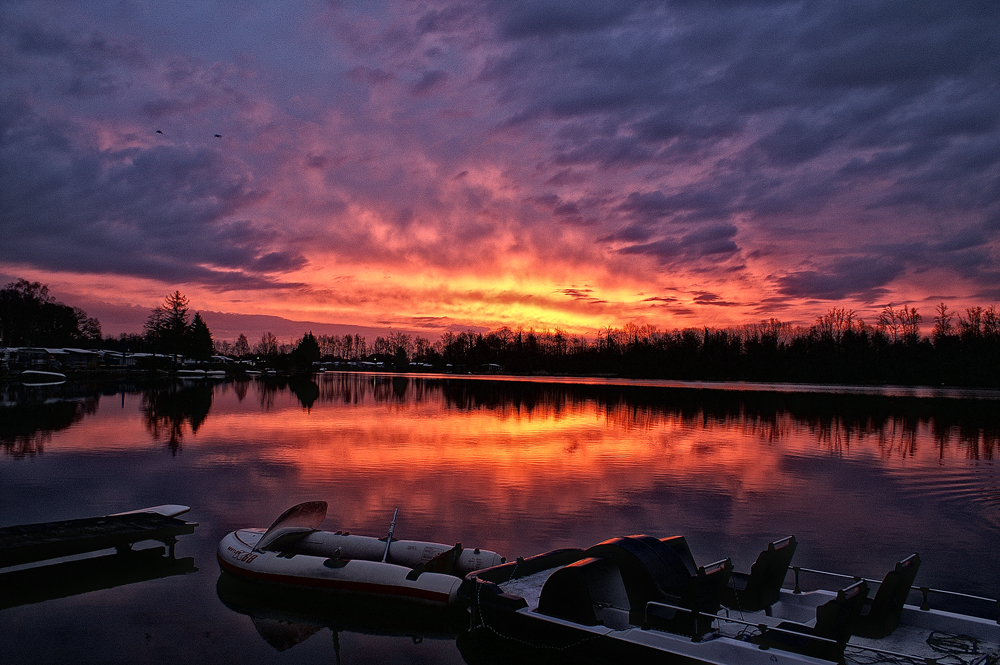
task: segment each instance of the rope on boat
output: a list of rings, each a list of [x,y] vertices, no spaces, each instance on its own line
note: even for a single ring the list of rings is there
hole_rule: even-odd
[[[1000,652],[983,652],[981,648],[982,642],[975,638],[963,635],[956,635],[935,630],[927,639],[927,643],[938,655],[931,657],[908,656],[857,645],[848,644],[845,652],[846,660],[854,665],[892,665],[904,663],[918,663],[922,665],[1000,665]]]
[[[519,556],[515,559],[515,564],[512,569],[510,575],[505,583],[509,583],[510,581],[514,579],[517,569],[523,562],[523,557]]]
[[[863,647],[848,644],[845,650],[845,661],[853,665],[894,665],[908,663],[917,663],[921,665],[927,665],[929,660],[915,656],[893,655],[886,653],[872,651]],[[932,659],[929,663],[935,663]]]
[[[927,644],[936,651],[947,655],[937,661],[941,665],[1000,665],[1000,652],[985,653],[981,651],[981,641],[975,638],[963,635],[956,635],[935,631],[927,639]]]

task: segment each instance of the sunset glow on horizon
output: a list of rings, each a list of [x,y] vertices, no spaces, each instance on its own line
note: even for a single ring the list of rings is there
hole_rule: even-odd
[[[747,324],[771,318],[806,326],[833,307],[851,308],[870,323],[886,304],[916,306],[929,333],[934,307],[944,300],[953,311],[1000,302],[1000,72],[999,8],[978,3],[868,3],[828,6],[787,2],[742,6],[693,3],[437,0],[414,3],[258,2],[172,4],[7,2],[0,11],[0,51],[4,57],[3,115],[0,119],[0,286],[20,278],[47,284],[52,295],[101,319],[105,334],[139,332],[150,310],[179,289],[222,340],[244,329],[252,338],[268,323],[246,318],[223,323],[220,314],[269,316],[307,324],[409,331],[434,339],[445,331],[521,328],[593,336],[603,328],[645,323],[661,329]]]

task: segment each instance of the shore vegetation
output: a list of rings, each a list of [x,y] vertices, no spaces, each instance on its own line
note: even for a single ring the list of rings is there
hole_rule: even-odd
[[[526,375],[613,376],[624,378],[815,383],[1000,387],[1000,317],[995,306],[976,306],[953,312],[944,301],[936,305],[928,334],[922,334],[923,316],[916,307],[885,305],[873,322],[866,322],[853,310],[833,306],[808,326],[797,326],[774,319],[723,328],[703,327],[662,331],[654,326],[629,323],[620,328],[607,327],[591,338],[556,330],[535,331],[505,326],[489,331],[446,332],[436,340],[394,331],[370,341],[360,334],[328,335],[305,333],[296,341],[284,345],[273,332],[266,332],[254,343],[243,333],[234,341],[215,339],[198,311],[191,318],[188,298],[176,290],[149,314],[143,332],[101,338],[100,322],[79,309],[55,301],[45,285],[20,279],[0,291],[0,347],[71,345],[137,353],[172,354],[199,361],[223,357],[237,363],[265,366],[287,372],[305,372],[313,368]]]

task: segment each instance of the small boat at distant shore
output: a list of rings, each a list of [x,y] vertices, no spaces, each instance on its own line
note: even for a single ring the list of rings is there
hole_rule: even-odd
[[[175,373],[178,378],[193,380],[202,379],[206,378],[206,371],[201,369],[178,369]]]
[[[729,559],[698,567],[684,538],[640,535],[609,539],[585,550],[564,548],[469,574],[461,593],[472,605],[472,628],[460,644],[472,654],[529,648],[560,654],[574,662],[681,663],[711,665],[744,665],[850,663],[861,665],[909,663],[948,665],[991,665],[1000,662],[1000,623],[997,600],[912,586],[921,559],[915,554],[898,562],[881,581],[843,575],[846,586],[838,591],[800,591],[799,573],[835,575],[794,566],[795,589],[782,588],[796,544],[793,536],[773,542],[762,552],[749,573],[735,573]],[[964,605],[960,612],[929,608],[928,594],[943,594]],[[921,605],[906,604],[911,589],[923,595]],[[969,612],[975,603],[982,606],[979,614]],[[878,587],[869,599],[869,583]]]
[[[327,502],[311,501],[294,506],[283,513],[268,529],[246,528],[229,533],[218,545],[218,559],[222,570],[242,578],[286,588],[310,589],[376,598],[382,598],[438,607],[457,607],[462,605],[458,592],[464,576],[475,570],[501,564],[505,560],[494,552],[477,548],[463,548],[460,543],[453,546],[430,542],[398,540],[393,537],[395,514],[387,536],[381,538],[318,530],[326,516]]]
[[[64,373],[36,370],[25,370],[18,375],[18,379],[22,384],[39,386],[50,385],[57,385],[65,382],[67,377]]]

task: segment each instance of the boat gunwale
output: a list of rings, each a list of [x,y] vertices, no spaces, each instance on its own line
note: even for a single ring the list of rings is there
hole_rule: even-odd
[[[570,564],[584,557],[584,549],[565,548],[550,551],[467,574],[463,594],[474,604],[473,613],[486,626],[481,606],[492,605],[492,611],[509,615],[519,615],[530,621],[538,621],[575,629],[594,636],[610,635],[612,639],[634,640],[625,638],[634,631],[650,636],[639,641],[650,648],[673,653],[662,640],[677,644],[707,644],[723,638],[734,645],[748,644],[738,634],[728,634],[721,629],[722,622],[758,629],[763,633],[771,631],[796,635],[802,634],[776,626],[782,620],[794,620],[788,616],[772,617],[763,611],[746,613],[753,617],[766,618],[776,625],[737,619],[729,615],[730,610],[722,607],[715,615],[656,600],[647,602],[645,608],[661,606],[719,621],[718,627],[706,635],[697,637],[683,636],[650,626],[630,624],[627,628],[616,630],[601,624],[590,626],[538,612],[538,594],[523,595],[516,590],[507,591],[508,583]],[[971,614],[962,614],[928,607],[926,601],[928,591],[942,593],[1000,605],[1000,601],[980,596],[914,586],[911,591],[924,594],[924,606],[904,603],[899,626],[922,632],[933,631],[952,632],[958,627],[962,634],[995,647],[1000,646],[1000,620]],[[779,603],[814,611],[818,605],[836,596],[836,592],[824,588],[805,592],[782,587]],[[879,640],[852,635],[843,646],[853,649],[866,651],[890,658],[904,658],[924,663],[924,657],[883,648],[878,645]],[[513,596],[525,601],[525,606],[517,607],[486,601],[480,604],[479,584],[493,584],[504,596]],[[774,646],[780,652],[793,656],[801,662],[831,662]],[[836,640],[815,636],[809,638],[838,645]],[[805,568],[794,567],[803,572],[826,573]],[[857,580],[861,578],[833,573],[828,574]],[[814,618],[804,623],[811,625],[816,622]],[[538,585],[540,594],[544,580]],[[943,626],[935,625],[943,621]]]

